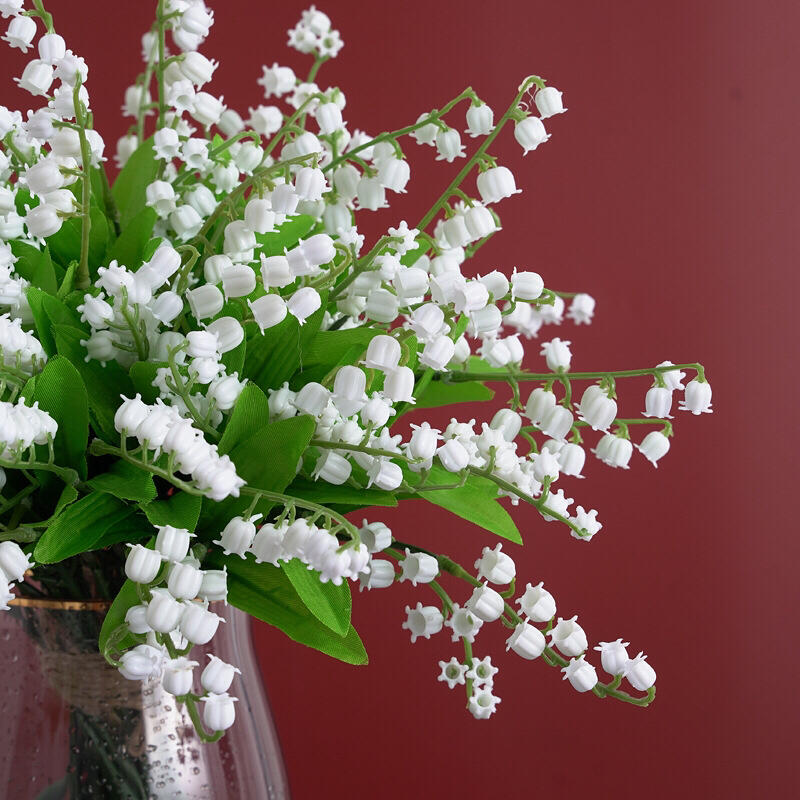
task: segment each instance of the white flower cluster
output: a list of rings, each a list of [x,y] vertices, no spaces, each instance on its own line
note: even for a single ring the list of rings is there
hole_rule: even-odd
[[[18,259],[14,254],[9,243],[0,241],[0,306],[8,307],[10,316],[26,324],[31,324],[34,319],[27,299],[26,290],[29,284],[27,280],[14,273],[14,265]],[[14,203],[11,189],[0,187],[0,227],[2,227],[4,216],[14,210]]]
[[[595,668],[585,660],[588,644],[585,632],[577,622],[577,616],[567,619],[559,617],[554,626],[557,603],[541,582],[535,586],[527,583],[525,591],[515,602],[520,608],[519,615],[510,608],[501,592],[489,585],[508,586],[516,577],[516,565],[499,543],[492,549],[485,547],[475,565],[478,584],[463,606],[446,602],[443,610],[437,605],[424,606],[420,601],[415,607],[405,606],[406,619],[402,627],[410,632],[412,644],[419,638],[428,639],[448,626],[453,642],[465,641],[465,657],[462,661],[455,657],[439,662],[440,672],[438,679],[452,688],[464,684],[468,690],[468,708],[476,719],[488,719],[501,701],[494,693],[494,680],[498,670],[489,656],[479,659],[472,656],[472,645],[483,625],[503,618],[516,623],[505,647],[528,661],[543,656],[550,665],[564,664],[561,671],[578,692],[593,690],[599,682]],[[642,653],[631,660],[622,639],[611,642],[602,642],[594,649],[600,652],[603,670],[618,679],[612,689],[624,678],[638,691],[646,692],[655,684],[656,674]],[[410,580],[414,585],[432,582],[440,572],[437,559],[425,553],[411,553],[407,548],[405,558],[400,561],[403,573],[399,580]],[[368,575],[364,580],[370,588],[383,588],[393,583],[394,571],[389,560],[370,558],[371,575],[386,573],[387,579],[374,584]],[[570,660],[565,661],[555,650]]]
[[[224,619],[209,608],[211,602],[227,601],[227,573],[223,570],[202,570],[199,562],[189,552],[191,532],[170,526],[157,526],[158,532],[153,550],[139,544],[131,545],[124,570],[130,580],[148,587],[150,599],[145,603],[133,606],[127,611],[125,620],[130,631],[138,636],[146,635],[147,641],[128,650],[121,656],[119,670],[124,677],[131,680],[160,679],[164,691],[183,698],[194,694],[194,669],[200,664],[190,658],[192,648],[196,645],[206,645],[211,641]],[[204,722],[213,731],[224,731],[234,723],[236,698],[228,693],[234,677],[239,669],[210,654],[210,661],[201,674],[202,696],[195,695],[204,702]],[[168,565],[164,576],[163,563]],[[160,585],[165,576],[166,586]]]
[[[47,356],[39,340],[30,332],[23,329],[21,319],[12,317],[7,313],[0,316],[0,358],[5,365],[19,370],[29,377],[40,371],[47,360]]]
[[[7,460],[15,460],[25,451],[35,445],[46,445],[55,438],[58,428],[58,423],[46,412],[40,409],[37,401],[31,406],[25,405],[24,401],[20,400],[15,403],[0,402],[0,455]]]
[[[327,15],[316,9],[313,5],[302,13],[301,19],[294,28],[288,31],[288,45],[302,53],[315,55],[319,59],[335,58],[344,45],[338,30],[332,29],[330,20]]]
[[[200,431],[193,427],[191,421],[181,416],[178,407],[166,405],[159,400],[153,406],[142,402],[141,395],[137,394],[134,398],[125,398],[115,414],[114,425],[123,438],[135,436],[143,450],[154,451],[154,460],[163,452],[169,456],[168,474],[172,474],[173,469],[190,477],[194,488],[213,500],[220,501],[230,496],[238,497],[240,488],[246,483],[237,475],[235,466],[228,455],[219,456],[216,445],[207,443]]]
[[[15,582],[22,581],[26,571],[32,567],[33,563],[29,556],[25,554],[16,542],[6,541],[0,543],[0,610],[9,610],[8,604],[14,597],[12,590]]]
[[[329,531],[299,517],[292,522],[265,523],[257,530],[254,523],[260,518],[256,516],[249,519],[234,516],[213,543],[220,546],[226,555],[235,554],[244,559],[249,552],[254,555],[256,563],[267,563],[277,566],[296,558],[303,562],[311,570],[317,570],[323,583],[331,582],[335,585],[340,585],[344,579],[357,580],[368,566],[369,552],[364,544],[357,546],[341,546],[336,536]]]

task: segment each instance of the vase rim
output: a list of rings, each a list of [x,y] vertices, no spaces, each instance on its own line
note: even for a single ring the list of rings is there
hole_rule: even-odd
[[[111,602],[107,600],[69,600],[42,598],[32,598],[16,597],[8,601],[10,606],[41,608],[60,610],[77,611],[106,611],[111,607]]]

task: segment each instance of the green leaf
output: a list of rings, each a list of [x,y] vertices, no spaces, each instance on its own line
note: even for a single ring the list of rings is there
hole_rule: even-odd
[[[123,232],[138,213],[146,207],[146,187],[156,179],[159,163],[155,156],[151,137],[144,141],[131,156],[115,180],[112,190],[112,195],[120,214],[120,225]]]
[[[78,263],[74,261],[69,264],[66,270],[64,277],[57,291],[57,298],[61,300],[73,291],[74,280],[78,267]]]
[[[122,499],[145,503],[154,500],[158,494],[150,473],[127,461],[119,460],[113,464],[108,472],[96,476],[87,482],[90,487],[96,491],[108,493]]]
[[[95,360],[85,361],[86,351],[79,341],[87,336],[81,331],[69,326],[57,324],[53,326],[58,353],[68,358],[81,375],[88,394],[90,416],[94,430],[104,439],[109,442],[118,441],[118,434],[114,427],[114,415],[121,402],[120,395],[133,396],[134,392],[130,379],[123,369],[115,362],[109,362],[104,366]]]
[[[417,396],[415,404],[408,410],[414,410],[438,407],[464,402],[484,402],[493,399],[494,392],[480,382],[467,382],[449,383],[435,380],[430,382],[421,395]]]
[[[226,557],[217,551],[211,551],[204,565],[216,568],[228,567],[228,602],[263,621],[280,629],[291,639],[318,650],[346,663],[360,665],[368,663],[367,653],[352,624],[344,636],[337,634],[317,619],[305,605],[283,569],[266,564],[257,564],[250,558],[243,560],[238,557]]]
[[[303,347],[299,368],[290,381],[290,386],[296,390],[306,383],[312,381],[320,381],[336,368],[348,364],[356,363],[367,348],[372,338],[382,332],[380,329],[368,328],[355,328],[342,331],[319,331],[307,345]]]
[[[301,327],[295,317],[288,315],[280,324],[266,330],[263,336],[259,333],[253,336],[254,343],[246,350],[243,375],[253,381],[263,390],[278,388],[294,374],[304,361],[304,352],[318,332],[324,313],[327,296],[323,292],[321,308],[304,322]]]
[[[121,234],[110,249],[108,256],[109,261],[113,259],[117,260],[119,264],[127,266],[130,270],[134,271],[142,264],[147,247],[150,240],[157,217],[155,210],[149,207],[143,207],[123,228]]]
[[[283,255],[285,248],[291,249],[299,243],[300,238],[306,236],[314,227],[316,222],[313,217],[306,215],[299,215],[290,218],[283,223],[277,231],[264,234],[256,234],[257,241],[262,245],[261,252],[266,256]]]
[[[50,294],[57,294],[57,278],[48,247],[40,250],[19,240],[14,240],[10,243],[13,252],[18,259],[14,266],[15,272],[35,286]]]
[[[97,543],[108,530],[133,513],[134,509],[107,493],[95,492],[68,506],[45,530],[34,550],[34,560],[40,563],[55,563],[78,554],[94,549]]]
[[[296,475],[298,463],[315,430],[313,417],[302,415],[290,419],[277,421],[261,428],[231,449],[228,453],[236,466],[237,473],[252,488],[281,493]],[[238,498],[229,498],[220,503],[210,501],[204,502],[203,527],[215,532],[232,517],[243,512],[250,504],[252,497],[242,496]],[[265,513],[273,504],[268,501],[261,501],[256,508],[261,513]]]
[[[142,510],[151,524],[155,526],[171,525],[177,528],[183,528],[193,532],[196,528],[200,514],[202,502],[202,498],[198,496],[176,491],[172,496],[162,500],[156,500],[140,506]]]
[[[313,502],[327,506],[332,504],[352,506],[366,508],[374,506],[391,507],[397,506],[398,501],[395,493],[372,489],[364,489],[351,486],[345,484],[339,485],[328,484],[323,481],[313,482],[297,477],[287,488],[286,493]]]
[[[512,518],[500,504],[497,498],[497,486],[487,479],[476,476],[470,476],[463,487],[425,492],[421,495],[423,500],[446,509],[452,513],[501,537],[522,545],[522,539]],[[433,466],[428,483],[445,485],[455,482],[455,476],[438,466]],[[406,480],[414,486],[420,478],[409,470],[404,470]]]
[[[98,644],[100,652],[104,652],[111,634],[125,622],[125,617],[129,609],[133,606],[138,605],[140,601],[137,584],[130,580],[126,580],[110,607],[103,622],[99,636]],[[137,643],[133,635],[129,633],[117,643],[118,653]]]
[[[33,397],[39,403],[39,407],[50,414],[58,424],[58,430],[54,440],[55,463],[74,468],[82,479],[86,477],[86,452],[89,430],[88,396],[82,378],[70,361],[62,356],[56,356],[48,361],[41,373],[37,377]]]
[[[82,218],[74,217],[65,221],[60,230],[46,239],[51,254],[56,261],[66,268],[72,260],[80,260],[81,250],[82,226]],[[95,269],[103,262],[109,238],[109,224],[104,214],[96,204],[90,206],[90,222],[88,262],[90,268]]]
[[[299,597],[315,617],[327,627],[341,636],[346,636],[350,628],[351,608],[352,603],[349,584],[344,580],[338,587],[331,583],[322,583],[318,571],[310,570],[299,559],[292,559],[282,567]]]
[[[129,375],[136,392],[141,394],[144,402],[148,404],[153,404],[159,395],[159,391],[153,384],[158,369],[167,366],[166,362],[137,361],[132,364],[129,370]]]
[[[27,297],[34,320],[35,331],[46,353],[51,357],[57,351],[53,327],[57,325],[68,325],[80,330],[82,339],[88,335],[83,331],[79,317],[61,300],[34,286],[29,286],[26,291]]]
[[[256,385],[248,382],[240,393],[223,434],[218,445],[218,450],[221,455],[228,453],[235,447],[247,438],[269,423],[269,410],[268,399],[262,390]]]

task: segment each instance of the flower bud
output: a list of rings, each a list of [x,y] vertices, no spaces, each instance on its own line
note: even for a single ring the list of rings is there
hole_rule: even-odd
[[[600,393],[592,392],[591,397],[586,396],[595,387],[590,387],[584,394],[580,404],[580,418],[588,424],[594,431],[607,431],[616,418],[618,409],[616,401],[609,397],[602,390]]]
[[[358,208],[375,211],[386,206],[385,193],[385,189],[378,177],[369,177],[365,175],[359,179],[356,189],[356,198],[358,202]]]
[[[46,203],[42,203],[28,211],[25,217],[25,224],[30,235],[35,238],[46,238],[51,236],[59,231],[63,223],[63,221],[55,207]]]
[[[469,464],[469,454],[465,447],[456,439],[449,439],[435,452],[443,467],[449,472],[460,472],[465,469]]]
[[[300,413],[307,414],[316,417],[321,416],[327,405],[330,399],[330,392],[321,384],[314,382],[309,382],[302,387],[298,392],[293,403]]]
[[[500,330],[503,321],[501,311],[495,304],[489,304],[484,307],[473,312],[467,329],[468,333],[475,338],[481,338],[495,334]]]
[[[322,194],[328,190],[328,186],[324,174],[321,169],[307,166],[299,169],[295,176],[295,192],[301,200],[310,201],[318,201],[322,199]]]
[[[464,157],[464,147],[461,142],[461,137],[457,130],[450,128],[437,130],[435,141],[437,152],[436,160],[444,160],[451,164],[457,158]]]
[[[581,446],[573,443],[566,443],[559,451],[557,455],[560,471],[565,475],[577,477],[584,477],[580,473],[585,463],[585,452]]]
[[[420,363],[432,369],[439,371],[445,371],[455,352],[455,343],[445,334],[427,342],[422,352],[419,356]]]
[[[611,467],[627,469],[633,450],[633,446],[630,440],[609,433],[602,438],[594,451],[595,455],[604,463]]]
[[[287,306],[283,298],[275,294],[268,294],[253,300],[247,301],[251,309],[255,321],[258,325],[262,335],[265,330],[274,326],[283,321],[287,314]]]
[[[383,391],[384,395],[393,402],[407,402],[414,403],[413,392],[415,384],[415,377],[412,368],[405,367],[398,367],[394,370],[386,374]]]

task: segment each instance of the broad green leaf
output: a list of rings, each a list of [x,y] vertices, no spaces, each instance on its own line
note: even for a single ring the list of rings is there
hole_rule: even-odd
[[[319,331],[309,344],[303,348],[301,361],[298,371],[291,377],[290,386],[295,391],[305,384],[312,381],[320,382],[331,372],[342,365],[358,363],[372,338],[383,331],[372,328],[356,328],[343,331]]]
[[[42,524],[51,524],[60,514],[65,508],[73,503],[78,499],[79,495],[78,491],[73,485],[65,484],[57,501],[52,514],[47,520],[44,520]]]
[[[416,403],[408,410],[415,410],[445,406],[463,402],[484,402],[493,399],[494,392],[480,382],[466,382],[450,383],[433,380],[420,395],[416,397]]]
[[[110,262],[114,258],[119,264],[127,266],[130,270],[135,271],[142,263],[145,251],[151,238],[157,216],[155,210],[149,207],[144,207],[125,225],[121,234],[110,249],[107,258]]]
[[[304,325],[300,325],[295,317],[288,315],[280,324],[266,330],[263,336],[258,332],[252,338],[252,344],[246,350],[243,375],[253,381],[263,390],[278,388],[296,372],[304,362],[304,352],[318,332],[324,313],[326,296],[323,292],[321,308],[305,321]]]
[[[57,294],[58,299],[62,299],[73,291],[75,277],[78,267],[78,263],[73,261],[67,268],[63,279],[58,289]]]
[[[127,374],[116,362],[109,362],[104,366],[95,360],[85,361],[86,350],[79,342],[87,336],[83,332],[70,326],[56,324],[54,328],[55,337],[58,353],[69,359],[79,372],[87,389],[88,395],[90,416],[94,430],[108,442],[115,442],[119,438],[114,426],[114,415],[121,402],[119,395],[134,396],[133,386]]]
[[[159,163],[155,156],[151,137],[143,142],[131,156],[117,177],[112,188],[112,195],[120,214],[120,224],[123,231],[138,213],[145,207],[146,199],[146,187],[156,179]]]
[[[422,492],[422,499],[441,507],[460,517],[501,537],[522,545],[522,539],[512,518],[497,500],[497,486],[487,479],[476,476],[470,476],[464,486],[457,488]],[[440,467],[435,466],[432,470],[428,483],[432,485],[448,485],[456,482],[457,478]],[[406,480],[414,486],[420,478],[409,470],[404,470]]]
[[[332,504],[352,506],[366,508],[373,506],[393,507],[398,505],[397,497],[394,493],[373,489],[364,489],[346,485],[337,485],[329,484],[323,481],[313,482],[297,477],[286,490],[287,494],[328,506]]]
[[[74,468],[82,479],[86,477],[86,452],[89,430],[88,395],[81,376],[69,360],[62,356],[56,356],[48,361],[41,373],[37,377],[33,397],[39,403],[39,407],[50,414],[58,424],[58,430],[54,440],[55,463]]]
[[[264,234],[256,234],[257,241],[262,245],[260,251],[266,256],[283,255],[285,248],[291,249],[299,243],[300,238],[306,236],[314,227],[316,223],[313,217],[306,215],[298,215],[286,220],[277,231]]]
[[[154,403],[159,395],[159,391],[153,384],[158,369],[167,366],[166,362],[137,361],[132,364],[129,371],[129,375],[136,392],[140,393],[144,402],[150,404]]]
[[[14,269],[16,273],[27,280],[32,285],[50,294],[56,294],[57,288],[57,278],[48,247],[40,250],[20,240],[12,240],[10,244],[13,252],[18,259],[14,265]]]
[[[122,499],[143,503],[147,503],[155,499],[157,495],[157,491],[150,473],[127,461],[117,460],[107,472],[96,476],[87,482],[90,487],[96,491],[108,493]]]
[[[98,642],[100,653],[104,652],[110,635],[125,622],[125,616],[130,608],[140,603],[137,584],[130,580],[126,580],[110,607],[103,622],[100,633]],[[117,644],[118,653],[137,643],[132,635],[129,634]]]
[[[337,634],[317,619],[309,610],[303,602],[284,571],[267,564],[256,564],[252,558],[226,557],[216,550],[210,553],[203,566],[214,568],[228,567],[228,601],[233,605],[261,620],[280,629],[291,639],[318,650],[346,663],[360,665],[368,663],[367,654],[361,641],[351,624],[345,637]]]
[[[202,504],[202,497],[177,491],[173,495],[161,500],[156,500],[140,506],[151,524],[155,526],[171,525],[177,528],[183,528],[193,532],[197,526]]]
[[[94,549],[99,550],[117,544],[139,543],[144,539],[153,536],[153,528],[145,517],[138,513],[131,513],[112,526],[110,526],[95,544]]]
[[[79,260],[81,254],[82,218],[74,217],[65,221],[59,231],[46,239],[52,257],[65,268],[74,260]],[[104,214],[97,205],[92,204],[90,208],[90,222],[88,264],[91,269],[95,269],[103,263],[109,239],[109,224]]]
[[[34,550],[34,560],[40,563],[55,563],[83,552],[93,549],[109,528],[118,524],[136,510],[107,493],[95,492],[68,506],[45,530]]]
[[[36,334],[48,356],[54,355],[57,351],[54,333],[54,325],[68,325],[80,330],[82,339],[89,335],[84,332],[79,318],[61,299],[57,298],[34,286],[29,286],[26,291],[28,300],[34,320]]]
[[[269,423],[269,407],[267,397],[259,387],[252,383],[247,383],[238,398],[218,446],[219,453],[224,454],[228,453],[247,438]]]
[[[231,449],[228,453],[236,466],[237,473],[252,488],[281,493],[296,475],[298,463],[315,430],[313,417],[303,415],[269,424],[261,428]],[[253,499],[247,496],[229,498],[219,503],[205,501],[202,519],[204,528],[215,533],[232,517],[243,512]],[[273,504],[268,501],[263,501],[257,505],[257,511],[264,514]]]
[[[292,559],[282,567],[299,597],[315,617],[327,627],[341,636],[346,636],[350,627],[351,607],[352,603],[349,584],[345,580],[337,587],[332,582],[322,583],[318,572],[307,568],[307,566],[297,559]]]

